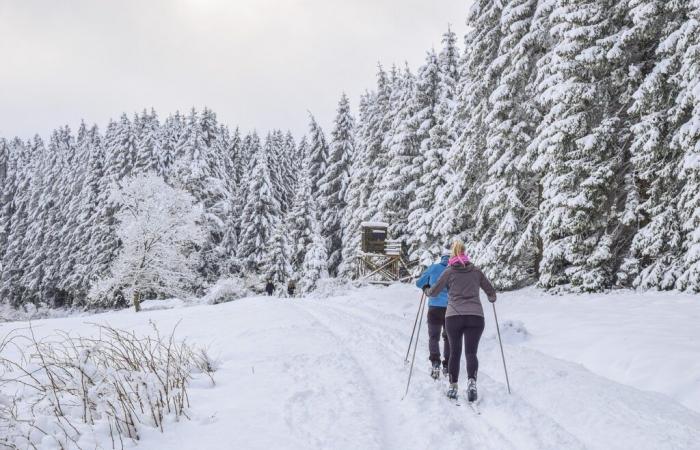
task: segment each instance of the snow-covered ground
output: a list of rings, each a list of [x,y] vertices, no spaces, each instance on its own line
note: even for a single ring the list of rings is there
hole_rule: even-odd
[[[430,380],[427,359],[427,338],[423,327],[410,394],[402,401],[408,371],[403,362],[420,293],[410,286],[347,288],[343,294],[327,298],[291,299],[256,297],[223,304],[148,310],[138,314],[128,310],[91,316],[33,321],[34,332],[43,336],[60,329],[85,334],[95,331],[88,321],[147,333],[150,320],[166,331],[181,320],[177,335],[207,347],[221,360],[214,387],[203,381],[194,383],[190,392],[192,420],[170,425],[163,434],[156,430],[146,430],[138,447],[152,449],[187,448],[226,449],[429,449],[526,449],[700,449],[700,297],[672,293],[625,293],[553,297],[532,289],[502,294],[497,303],[513,394],[507,395],[491,309],[487,306],[486,329],[479,352],[481,365],[479,379],[482,416],[476,416],[467,406],[456,407],[444,398],[445,381]],[[0,335],[26,324],[0,323]]]

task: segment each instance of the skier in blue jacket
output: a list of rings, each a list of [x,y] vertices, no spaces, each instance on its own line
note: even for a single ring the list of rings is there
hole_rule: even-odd
[[[443,374],[447,374],[448,363],[450,352],[449,342],[445,329],[445,315],[448,303],[448,292],[445,287],[436,297],[429,297],[427,321],[428,327],[430,360],[432,365],[432,369],[431,376],[435,379],[439,378],[441,358],[439,342],[442,334],[443,342],[443,352],[444,358],[442,362],[442,366]],[[448,265],[448,261],[450,256],[448,248],[442,254],[440,262],[433,264],[427,268],[416,282],[416,286],[420,288],[427,294],[428,289],[436,283]]]

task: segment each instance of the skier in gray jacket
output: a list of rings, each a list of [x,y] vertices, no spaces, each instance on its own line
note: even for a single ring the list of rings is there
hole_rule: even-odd
[[[479,289],[484,290],[490,302],[496,302],[496,291],[481,270],[472,264],[466,254],[463,242],[456,240],[452,246],[448,267],[428,292],[428,296],[436,296],[445,286],[448,291],[448,303],[446,313],[445,325],[450,345],[450,354],[448,366],[450,385],[447,394],[449,398],[457,398],[462,343],[464,342],[468,376],[468,399],[471,403],[477,399],[476,379],[478,368],[477,352],[479,341],[485,327],[483,310],[479,296]]]

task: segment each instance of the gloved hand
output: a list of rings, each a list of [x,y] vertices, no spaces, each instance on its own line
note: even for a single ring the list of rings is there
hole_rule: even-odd
[[[427,296],[431,286],[429,285],[425,285],[422,289],[425,295]]]

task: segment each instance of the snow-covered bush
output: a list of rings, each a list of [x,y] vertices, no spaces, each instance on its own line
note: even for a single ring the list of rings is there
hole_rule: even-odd
[[[167,336],[162,336],[154,325],[152,335],[143,336],[106,326],[98,326],[97,337],[76,337],[63,333],[39,340],[31,328],[25,333],[18,331],[0,340],[0,448],[124,448],[126,440],[138,441],[142,427],[153,427],[163,431],[167,422],[185,417],[189,403],[187,390],[194,373],[204,373],[211,378],[216,366],[206,352],[175,339],[174,331]]]
[[[220,280],[210,288],[205,296],[201,300],[202,303],[211,304],[215,304],[227,302],[242,298],[251,294],[250,291],[241,278],[226,278]]]
[[[301,278],[299,284],[301,293],[308,293],[317,289],[320,281],[328,277],[328,257],[326,247],[326,243],[321,234],[320,229],[320,225],[316,220],[313,224],[313,236],[311,244],[307,251],[302,265]]]
[[[357,287],[362,285],[362,283],[352,282],[338,278],[321,278],[316,283],[315,289],[306,296],[312,298],[327,298],[342,295],[357,289]]]
[[[196,250],[206,239],[201,225],[202,207],[196,204],[193,196],[183,190],[170,187],[159,175],[145,174],[128,179],[123,187],[112,192],[112,201],[120,206],[120,211],[116,216],[120,224],[116,233],[123,245],[120,253],[110,268],[112,274],[93,286],[89,296],[93,303],[99,304],[119,291],[134,305],[137,312],[140,308],[140,300],[144,295],[153,293],[181,297],[187,295],[197,279],[196,269],[199,256]]]

